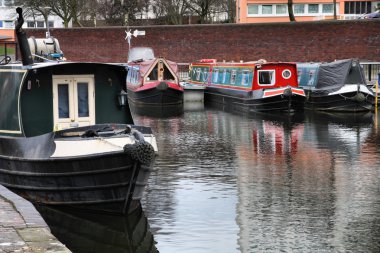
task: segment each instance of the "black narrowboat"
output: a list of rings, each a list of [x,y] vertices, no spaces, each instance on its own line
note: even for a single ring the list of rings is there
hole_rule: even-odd
[[[22,9],[16,8],[19,15],[16,27],[16,32],[23,62],[8,63],[0,66],[0,184],[19,195],[34,203],[57,206],[67,206],[126,214],[139,206],[146,182],[154,163],[157,147],[153,133],[149,127],[135,126],[130,111],[126,94],[126,71],[124,67],[110,64],[57,61],[34,62],[28,44],[25,32],[21,28],[23,22]]]
[[[345,59],[327,63],[297,63],[298,77],[299,86],[304,89],[306,97],[305,108],[311,110],[333,112],[358,112],[373,111],[375,102],[375,95],[371,88],[367,86],[363,70],[358,59]]]

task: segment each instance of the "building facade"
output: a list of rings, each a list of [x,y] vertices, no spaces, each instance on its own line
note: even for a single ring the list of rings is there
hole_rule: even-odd
[[[287,0],[237,0],[236,3],[237,4],[236,9],[237,13],[236,18],[236,23],[250,23],[273,22],[289,22],[289,18]],[[330,19],[334,19],[334,4],[332,0],[293,0],[293,9],[296,21],[313,21]],[[374,11],[379,1],[369,0],[371,1],[343,0],[336,0],[336,9],[337,19],[343,20],[348,19],[355,19],[360,18],[364,14],[369,13]]]
[[[18,7],[15,0],[0,0],[0,36],[3,36],[4,40],[10,41],[14,41],[14,35],[15,21],[17,18],[16,8]],[[25,15],[24,17],[25,21],[23,27],[26,28],[46,28],[46,23],[42,15]],[[49,27],[51,28],[55,27],[56,28],[62,28],[63,24],[62,19],[57,16],[49,15]]]

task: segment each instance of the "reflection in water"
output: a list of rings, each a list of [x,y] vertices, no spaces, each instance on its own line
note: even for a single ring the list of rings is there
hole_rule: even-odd
[[[184,108],[183,104],[178,105],[152,106],[146,106],[148,105],[141,106],[130,104],[130,108],[132,113],[143,116],[148,116],[156,118],[156,117],[160,118],[161,117],[169,117],[178,116],[182,114],[183,114]]]
[[[153,236],[149,230],[148,221],[140,207],[131,214],[126,217],[96,213],[85,212],[81,210],[58,209],[49,207],[35,205],[36,208],[49,226],[53,235],[70,249],[73,253],[106,253],[116,253],[120,252],[127,253],[137,253],[158,252],[156,248]]]
[[[159,118],[135,115],[135,123],[152,126],[158,142],[159,154],[143,202],[158,248],[162,252],[353,252],[380,252],[380,137],[372,114],[332,115],[307,112],[303,114],[260,114],[244,115],[207,108],[203,110],[185,110],[183,115]]]

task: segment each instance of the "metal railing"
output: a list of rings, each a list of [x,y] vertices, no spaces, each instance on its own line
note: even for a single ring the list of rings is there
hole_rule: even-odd
[[[378,80],[378,76],[380,72],[380,62],[361,62],[360,64],[362,65],[365,75],[367,83],[370,84],[376,84],[374,83]]]
[[[191,64],[187,63],[177,63],[178,67],[178,74],[179,80],[180,82],[185,81],[189,79],[189,65]]]

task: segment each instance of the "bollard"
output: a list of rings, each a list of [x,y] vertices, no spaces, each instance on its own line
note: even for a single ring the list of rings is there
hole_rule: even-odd
[[[378,74],[378,79],[376,83],[375,94],[376,95],[375,98],[375,109],[377,112],[378,100],[378,88],[380,81],[380,71]]]

